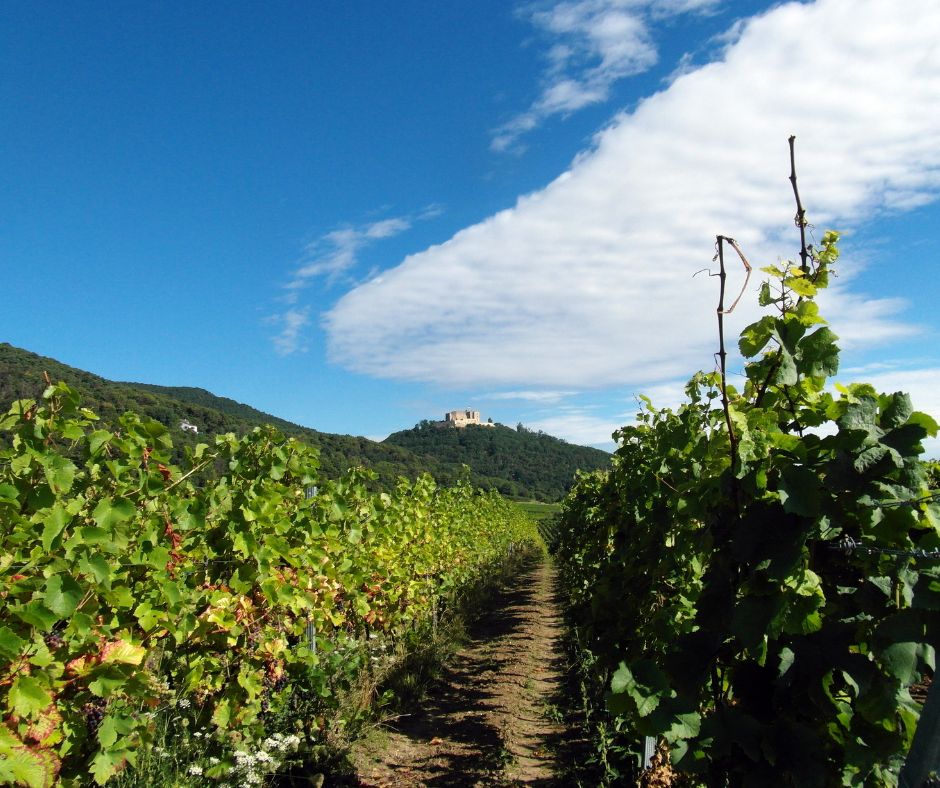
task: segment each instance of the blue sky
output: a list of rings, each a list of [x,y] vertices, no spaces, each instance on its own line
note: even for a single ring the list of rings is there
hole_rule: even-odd
[[[931,0],[908,0],[902,20],[890,0],[831,0],[785,4],[712,0],[581,0],[508,3],[469,3],[315,3],[7,4],[0,11],[0,251],[4,288],[0,339],[113,379],[199,386],[317,429],[379,437],[455,408],[474,407],[498,422],[530,425],[576,442],[610,446],[610,431],[632,419],[637,392],[671,406],[691,372],[713,367],[715,282],[694,272],[709,265],[717,232],[737,237],[755,264],[796,255],[786,141],[795,132],[802,194],[815,227],[845,230],[840,279],[823,306],[844,346],[841,380],[869,380],[885,390],[910,390],[918,408],[940,416],[940,354],[937,350],[940,154],[940,10]],[[728,330],[736,334],[757,312],[743,301]]]

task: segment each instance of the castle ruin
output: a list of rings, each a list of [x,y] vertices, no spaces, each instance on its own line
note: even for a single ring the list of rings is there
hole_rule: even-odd
[[[440,424],[443,426],[457,428],[463,428],[469,425],[483,426],[488,427],[494,426],[491,422],[487,423],[481,422],[479,410],[457,410],[445,413],[444,421]]]

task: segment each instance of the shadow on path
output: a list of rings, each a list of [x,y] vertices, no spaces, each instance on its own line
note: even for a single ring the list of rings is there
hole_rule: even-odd
[[[510,584],[492,599],[487,610],[470,628],[470,640],[442,672],[415,714],[400,717],[391,724],[380,752],[353,751],[359,785],[380,788],[407,786],[573,786],[577,784],[568,765],[582,759],[583,744],[565,711],[569,697],[564,679],[567,667],[562,644],[563,627],[554,570],[549,561],[537,561],[520,571]]]

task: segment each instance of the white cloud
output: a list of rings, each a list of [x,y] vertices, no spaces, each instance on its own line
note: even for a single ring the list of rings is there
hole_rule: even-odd
[[[325,277],[328,283],[332,283],[355,267],[359,261],[359,254],[369,246],[407,231],[417,222],[428,220],[440,215],[443,209],[438,205],[430,205],[415,215],[394,217],[357,225],[346,225],[330,231],[305,246],[301,262],[283,288],[288,293],[281,300],[290,306],[286,311],[268,317],[266,322],[281,326],[281,332],[272,339],[276,353],[283,356],[307,349],[302,340],[304,330],[309,323],[309,306],[297,307],[301,292],[318,277]]]
[[[566,398],[574,395],[577,392],[569,391],[560,391],[542,390],[534,391],[525,390],[521,391],[515,391],[499,392],[482,395],[479,399],[488,400],[516,400],[548,404],[560,402]]]
[[[306,348],[302,341],[302,331],[310,321],[309,316],[309,307],[291,308],[282,314],[274,316],[268,320],[281,327],[280,333],[272,339],[277,354],[283,356],[290,355],[298,351],[303,352]]]
[[[300,264],[293,272],[290,281],[283,287],[290,292],[287,299],[291,304],[297,301],[296,292],[308,286],[314,278],[324,276],[331,282],[354,267],[358,262],[358,256],[364,249],[378,241],[393,237],[409,230],[416,223],[434,218],[444,213],[441,205],[431,204],[414,215],[404,215],[356,225],[348,224],[330,231],[305,246]]]
[[[569,114],[590,105],[607,101],[611,87],[617,80],[646,71],[656,63],[658,57],[651,29],[655,21],[691,11],[700,11],[714,5],[717,0],[690,0],[675,2],[656,0],[572,0],[568,2],[542,3],[525,6],[522,14],[553,42],[545,55],[548,63],[540,95],[527,110],[515,116],[495,130],[491,147],[499,152],[512,149],[521,135],[533,129],[548,117],[558,114]]]
[[[410,229],[412,222],[411,217],[394,217],[370,223],[354,226],[350,225],[335,229],[305,246],[302,264],[294,271],[291,279],[284,287],[291,292],[305,288],[313,278],[325,275],[330,281],[354,267],[358,261],[358,254],[365,248],[376,241],[392,237]]]
[[[626,419],[608,418],[591,413],[588,409],[573,409],[552,414],[526,423],[527,428],[541,431],[578,445],[593,446],[609,450],[615,447],[612,434],[626,423]]]
[[[412,222],[408,219],[398,217],[379,221],[365,227],[361,232],[361,237],[368,239],[381,239],[388,238],[410,229]]]
[[[675,410],[688,399],[684,391],[688,380],[678,379],[636,387],[629,399],[621,403],[622,411],[612,414],[608,412],[599,414],[589,406],[574,404],[565,405],[533,420],[530,426],[577,444],[593,446],[609,450],[614,448],[612,433],[624,426],[636,423],[636,414],[645,408],[645,404],[639,399],[640,395],[648,397],[657,410],[667,408]]]
[[[797,254],[786,137],[798,133],[798,176],[810,219],[818,228],[852,226],[884,210],[898,210],[935,196],[940,182],[940,124],[933,109],[940,106],[940,12],[932,0],[909,0],[902,16],[890,0],[824,0],[781,6],[745,24],[719,60],[680,77],[666,89],[619,116],[565,172],[541,191],[520,198],[516,205],[458,233],[447,242],[406,258],[401,264],[346,294],[324,318],[331,358],[353,369],[376,376],[460,385],[561,389],[643,384],[686,377],[695,369],[710,368],[715,349],[716,280],[691,274],[710,263],[716,233],[735,236],[756,266]],[[869,297],[852,290],[845,281],[829,293],[824,308],[833,318],[833,329],[851,343],[894,339],[915,329],[894,319],[899,302]],[[750,294],[726,322],[729,339],[757,314]],[[732,268],[729,289],[740,286],[740,269]],[[852,255],[845,255],[839,266],[851,270]]]

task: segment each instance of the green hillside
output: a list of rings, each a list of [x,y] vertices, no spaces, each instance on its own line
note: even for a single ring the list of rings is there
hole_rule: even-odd
[[[544,501],[555,501],[564,496],[578,470],[588,471],[608,467],[611,455],[598,449],[570,444],[558,438],[539,432],[529,430],[520,425],[514,430],[499,424],[492,427],[470,425],[460,429],[439,426],[434,422],[424,421],[412,429],[391,434],[383,443],[409,449],[417,454],[448,463],[466,463],[475,473],[507,480],[499,489],[505,494],[517,497],[529,497]]]
[[[326,433],[294,424],[199,388],[158,386],[149,384],[115,382],[5,343],[0,343],[0,406],[5,410],[15,399],[39,397],[44,389],[44,372],[53,382],[63,380],[81,392],[84,404],[99,415],[105,423],[111,423],[123,413],[130,410],[157,420],[169,428],[173,438],[176,462],[181,462],[186,448],[200,442],[211,442],[213,435],[230,432],[241,435],[262,424],[273,424],[285,433],[320,449],[321,469],[326,477],[335,478],[350,467],[362,465],[376,472],[382,487],[391,487],[399,476],[413,478],[425,471],[429,472],[442,484],[452,484],[464,473],[459,464],[449,464],[419,457],[405,449],[354,436]],[[471,478],[476,485],[489,489],[498,487],[504,480],[473,474]],[[179,429],[183,420],[195,425],[200,429],[198,435]]]
[[[321,470],[327,478],[335,478],[351,467],[362,465],[378,473],[380,486],[390,488],[399,476],[414,478],[424,471],[431,473],[440,484],[450,485],[465,475],[464,464],[471,466],[470,480],[476,486],[524,499],[557,500],[571,481],[575,467],[593,468],[606,463],[608,455],[597,450],[572,446],[549,436],[496,428],[499,440],[481,448],[466,437],[471,433],[462,429],[463,444],[442,451],[442,447],[418,439],[413,448],[408,445],[407,432],[397,433],[382,443],[361,437],[328,433],[300,426],[200,388],[159,386],[154,384],[115,382],[5,343],[0,343],[0,406],[4,411],[15,399],[39,397],[44,388],[44,372],[53,382],[63,380],[81,392],[84,404],[99,415],[105,423],[112,423],[123,413],[130,410],[159,421],[170,429],[174,444],[174,462],[182,462],[186,447],[211,440],[217,434],[232,432],[241,435],[262,424],[272,424],[285,433],[320,449]],[[179,429],[183,420],[199,427],[198,435]],[[516,455],[494,458],[486,453],[505,452]],[[503,440],[504,431],[515,437]]]

